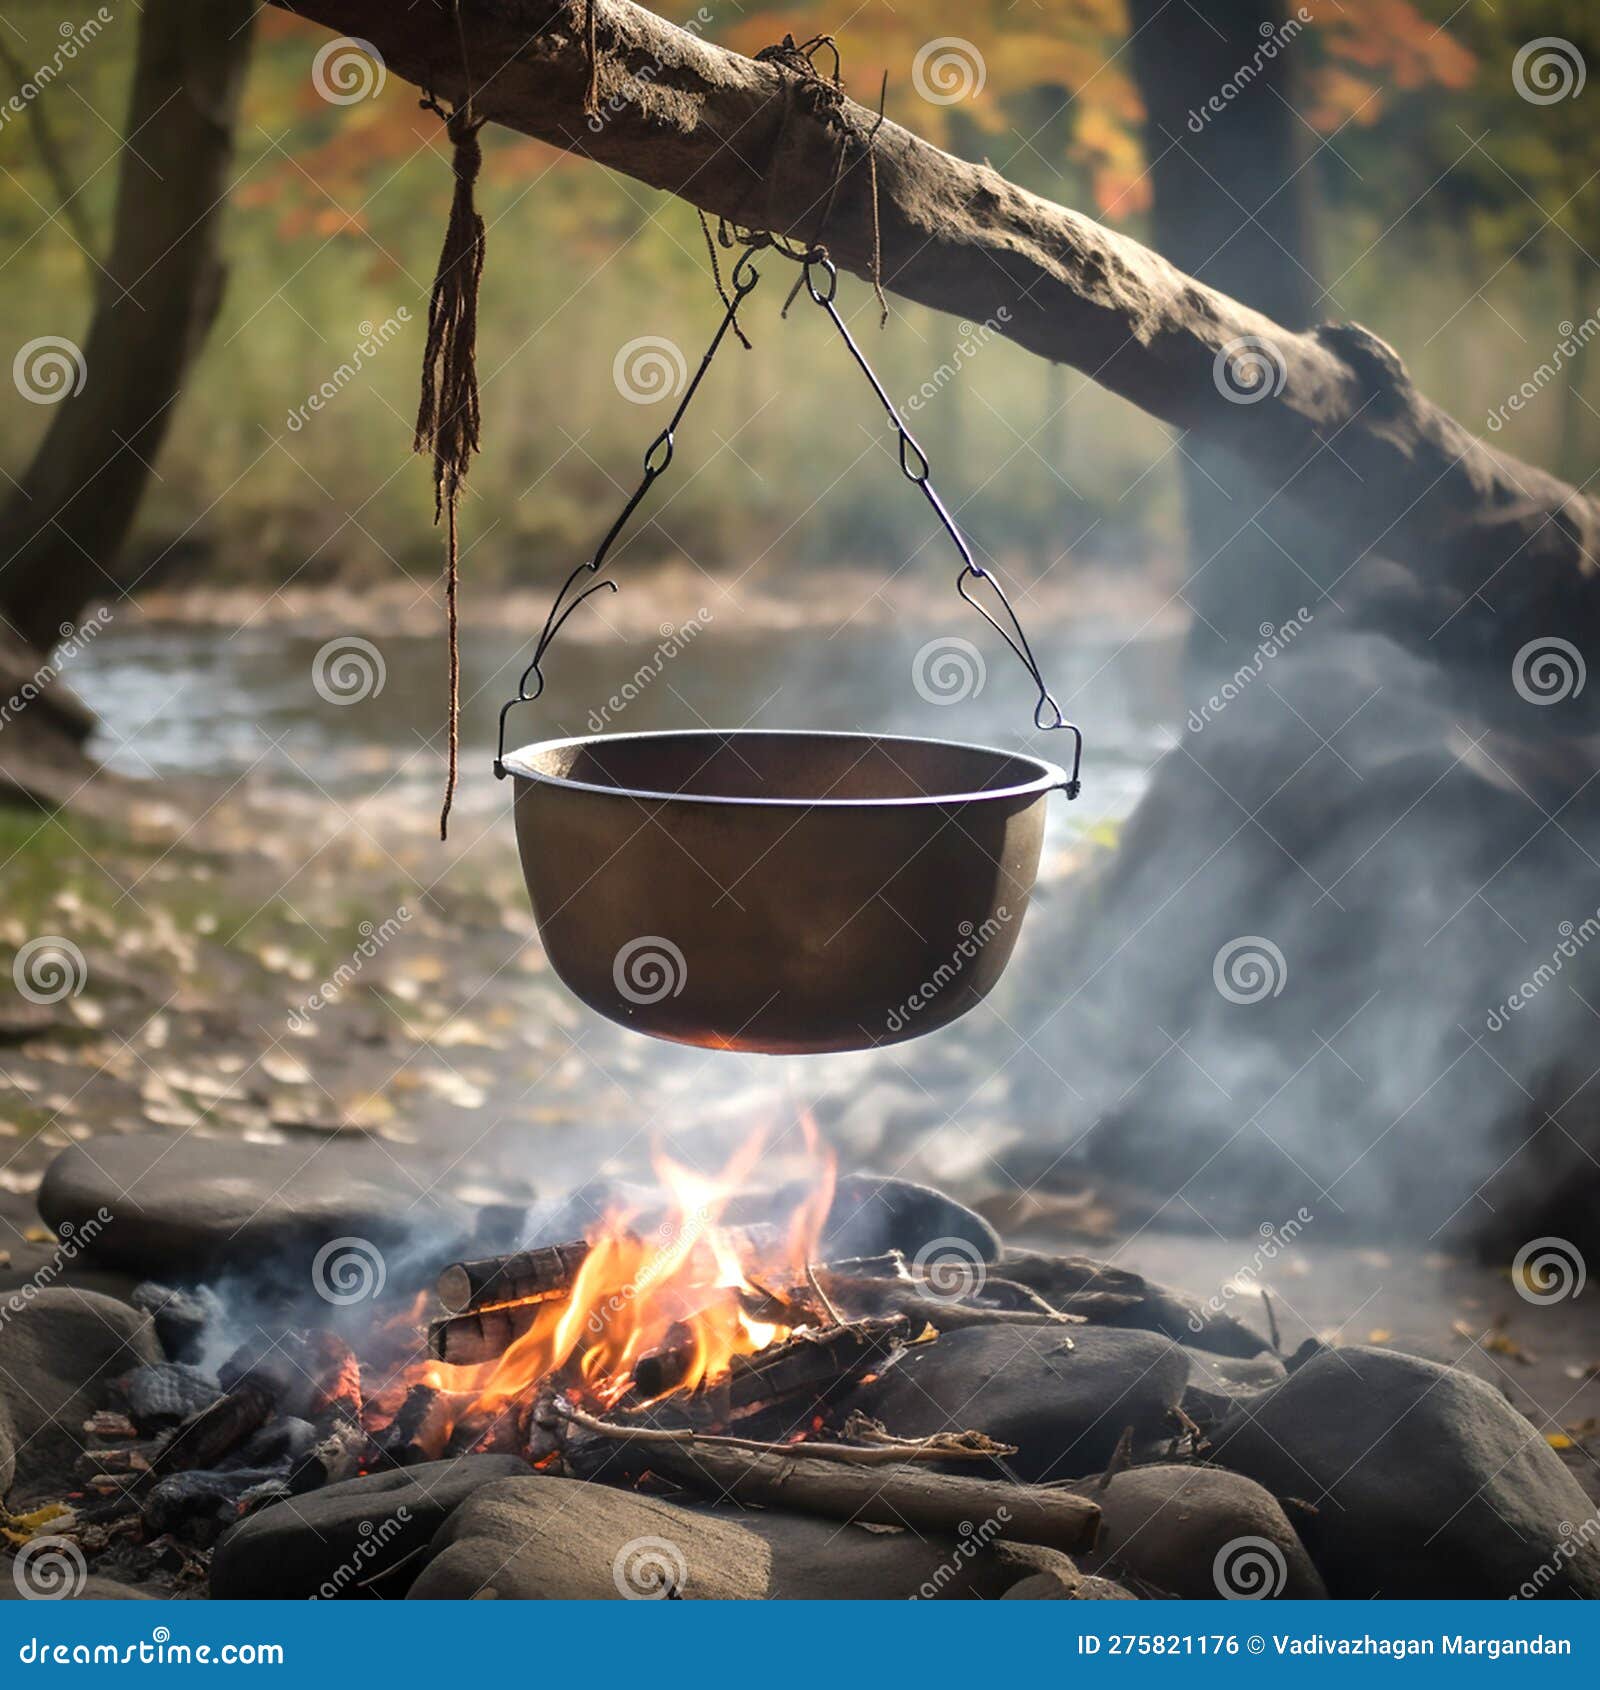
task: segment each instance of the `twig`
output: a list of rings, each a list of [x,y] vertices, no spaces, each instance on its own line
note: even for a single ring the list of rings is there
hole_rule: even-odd
[[[612,1440],[707,1451],[736,1450],[785,1458],[815,1459],[862,1466],[886,1466],[912,1461],[957,1460],[986,1460],[1015,1453],[1015,1447],[996,1443],[977,1433],[939,1434],[926,1439],[898,1440],[883,1432],[884,1442],[861,1446],[807,1440],[792,1444],[653,1427],[624,1427],[592,1416],[567,1404],[557,1403],[554,1412],[581,1429]]]
[[[814,1265],[808,1260],[805,1264],[805,1276],[809,1287],[834,1325],[839,1326],[845,1324],[844,1320],[819,1281]]]
[[[1279,1327],[1272,1301],[1266,1287],[1262,1285],[1260,1292],[1269,1328],[1269,1338],[1272,1351],[1277,1356],[1282,1356],[1281,1337]]]

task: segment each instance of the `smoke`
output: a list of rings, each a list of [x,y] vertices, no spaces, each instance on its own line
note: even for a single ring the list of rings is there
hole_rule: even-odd
[[[1573,777],[1574,747],[1531,749],[1547,723],[1528,705],[1528,742],[1483,732],[1435,666],[1379,634],[1320,626],[1266,663],[1167,754],[1109,864],[1075,895],[1050,939],[1063,946],[1060,1003],[1028,1028],[1032,1048],[1047,1048],[1075,1097],[1035,1069],[1020,1090],[1032,1148],[1010,1160],[1013,1176],[1028,1181],[1052,1162],[1091,1166],[1145,1192],[1170,1221],[1249,1227],[1305,1205],[1322,1225],[1400,1232],[1413,1243],[1467,1234],[1524,1237],[1531,1218],[1593,1189],[1592,1068],[1600,948],[1579,944],[1599,901],[1589,762]],[[1513,675],[1483,677],[1511,697]]]

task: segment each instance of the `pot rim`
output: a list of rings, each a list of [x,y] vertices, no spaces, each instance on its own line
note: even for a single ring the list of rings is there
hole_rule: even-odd
[[[985,745],[911,735],[844,730],[698,728],[580,735],[529,743],[504,754],[503,767],[516,778],[555,788],[622,798],[684,804],[701,804],[782,809],[871,809],[927,807],[988,800],[1034,797],[1069,784],[1069,775],[1058,765],[1025,752],[1009,751]],[[1011,786],[945,794],[873,798],[777,797],[674,793],[639,787],[603,785],[548,774],[531,766],[530,756],[553,750],[621,740],[708,739],[729,740],[743,737],[862,740],[935,746],[953,750],[979,752],[1032,766],[1039,772],[1031,780]]]

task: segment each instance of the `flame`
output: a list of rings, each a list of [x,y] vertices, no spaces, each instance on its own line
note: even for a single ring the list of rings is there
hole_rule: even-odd
[[[735,1360],[788,1338],[810,1313],[783,1300],[783,1289],[803,1284],[807,1265],[814,1261],[834,1192],[836,1164],[808,1112],[798,1119],[810,1175],[803,1196],[777,1232],[723,1224],[727,1203],[746,1186],[767,1148],[765,1132],[752,1133],[713,1176],[703,1175],[658,1150],[653,1159],[657,1178],[668,1199],[664,1215],[614,1209],[588,1235],[589,1250],[567,1295],[538,1302],[531,1327],[497,1360],[480,1367],[438,1366],[439,1383],[452,1391],[477,1392],[471,1412],[494,1411],[545,1381],[603,1408],[627,1396],[642,1402],[696,1389],[726,1374]],[[653,1391],[640,1384],[640,1364],[648,1358]]]

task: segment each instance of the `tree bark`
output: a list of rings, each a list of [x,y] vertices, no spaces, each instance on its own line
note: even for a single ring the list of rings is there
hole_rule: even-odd
[[[1551,475],[1493,451],[1417,391],[1391,348],[1355,325],[1295,332],[1184,274],[1134,240],[1013,186],[992,169],[950,157],[894,123],[884,123],[875,142],[884,284],[900,296],[976,321],[990,320],[1026,349],[1077,368],[1159,419],[1234,453],[1310,520],[1338,532],[1349,556],[1401,558],[1426,586],[1396,610],[1409,621],[1399,632],[1440,658],[1504,659],[1524,641],[1558,626],[1581,634],[1595,623],[1600,506]],[[871,274],[874,218],[862,143],[873,115],[851,101],[835,112],[811,108],[779,68],[717,47],[624,0],[596,0],[600,116],[584,118],[583,6],[540,0],[463,0],[460,11],[479,114],[676,194],[710,213],[812,240],[842,141],[850,155],[825,234],[831,257],[859,277]],[[295,11],[376,45],[390,70],[454,101],[465,97],[461,50],[448,6],[393,7],[384,0],[296,0]],[[1223,378],[1239,341],[1261,342],[1270,365],[1260,398],[1242,403]]]
[[[228,193],[234,127],[249,50],[254,8],[248,0],[146,0],[140,19],[137,54],[120,163],[113,236],[83,352],[83,391],[59,401],[42,443],[5,511],[6,561],[0,568],[0,607],[20,634],[44,651],[70,630],[89,603],[122,594],[131,583],[118,561],[185,376],[220,307],[224,273],[218,250],[219,218]]]

